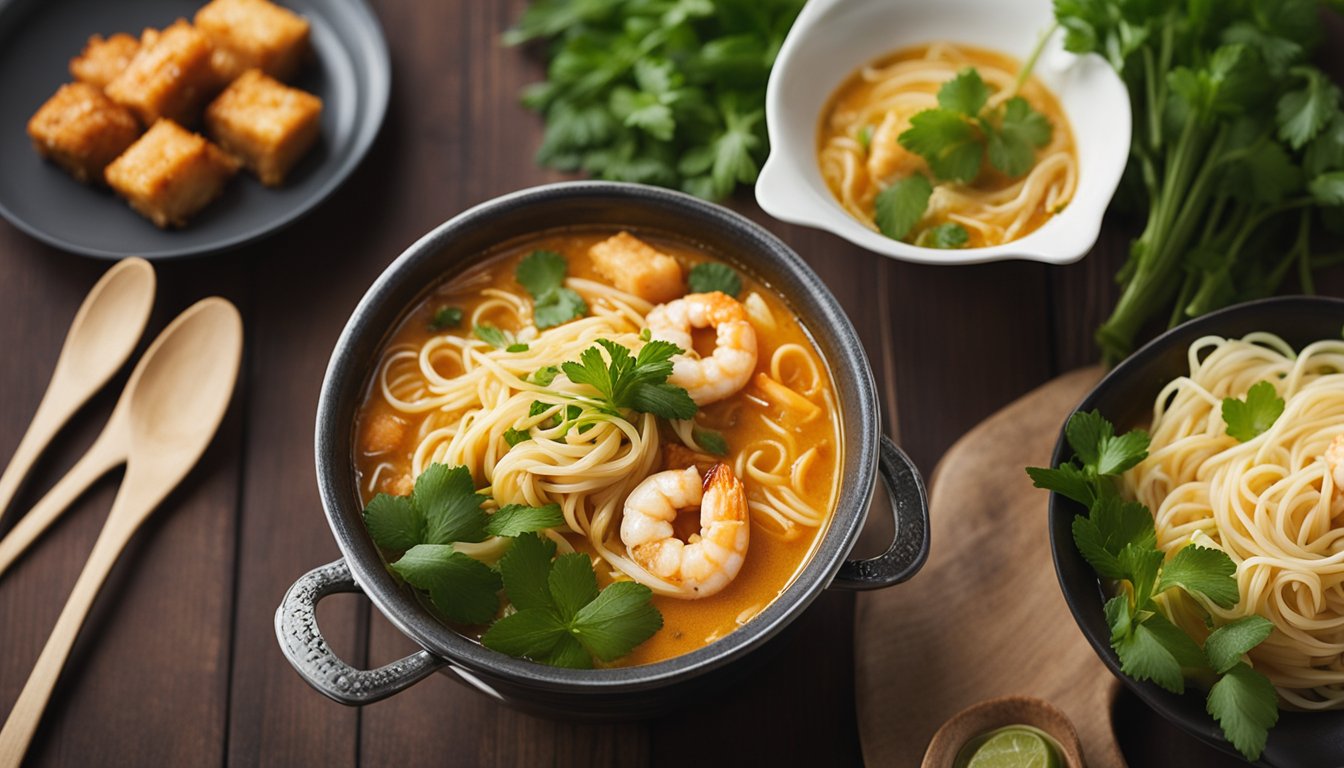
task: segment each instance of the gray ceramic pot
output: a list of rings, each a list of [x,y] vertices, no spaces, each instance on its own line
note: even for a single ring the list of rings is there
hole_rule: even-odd
[[[789,248],[765,230],[724,208],[678,193],[646,186],[578,181],[528,189],[486,202],[444,223],[410,247],[381,275],[359,304],[335,347],[321,392],[316,424],[316,462],[322,502],[343,558],[305,574],[290,589],[276,614],[276,631],[283,652],[303,678],[328,697],[354,706],[392,695],[436,670],[450,671],[487,694],[529,711],[566,717],[641,717],[669,708],[691,692],[734,676],[751,652],[782,630],[826,588],[868,589],[892,586],[912,576],[923,564],[929,547],[926,493],[917,469],[881,431],[872,373],[858,337],[839,305],[812,270]],[[553,228],[593,225],[655,230],[704,245],[776,289],[803,321],[831,368],[842,412],[844,461],[839,500],[823,540],[803,572],[785,592],[745,626],[700,650],[657,664],[606,670],[571,670],[537,664],[492,652],[443,625],[392,578],[363,524],[352,457],[356,413],[389,334],[429,288],[478,260],[484,252],[503,241]],[[424,650],[376,670],[357,670],[338,659],[324,641],[315,620],[315,604],[329,593],[363,591],[389,620]],[[886,553],[870,560],[846,560],[863,525],[879,473],[892,501],[896,538]]]

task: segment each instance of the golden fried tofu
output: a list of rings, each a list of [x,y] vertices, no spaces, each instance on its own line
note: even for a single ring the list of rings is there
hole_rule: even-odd
[[[251,69],[238,78],[208,106],[205,116],[207,131],[224,149],[232,153],[267,186],[280,186],[290,170],[312,146],[318,137],[322,100],[311,94],[285,85],[255,69]]]
[[[194,18],[195,25],[209,37],[214,45],[227,53],[217,55],[214,64],[217,71],[228,80],[240,75],[247,69],[256,68],[277,79],[286,80],[296,72],[309,51],[309,24],[302,16],[264,0],[214,0],[198,10]]]
[[[77,80],[102,88],[107,85],[124,71],[140,48],[140,43],[136,38],[126,34],[119,33],[106,38],[96,34],[90,37],[80,55],[70,61],[69,68],[71,75]]]
[[[406,422],[390,414],[385,413],[377,416],[365,424],[362,437],[362,447],[365,454],[375,455],[390,452],[400,447],[407,433],[407,426]]]
[[[146,34],[142,45],[125,70],[107,85],[106,92],[110,98],[132,110],[145,125],[150,125],[163,117],[185,125],[194,123],[201,107],[216,88],[217,78],[211,64],[212,47],[208,38],[184,20],[180,19],[157,34]]]
[[[36,112],[27,124],[27,131],[38,153],[63,167],[79,181],[101,183],[106,166],[134,143],[140,134],[140,126],[128,110],[108,99],[100,88],[83,82],[65,84]]]
[[[681,268],[675,259],[626,232],[622,232],[592,246],[589,254],[596,270],[620,289],[654,303],[666,302],[676,298],[684,293]]]
[[[162,228],[185,225],[187,220],[219,195],[227,182],[238,170],[238,161],[201,136],[167,119],[157,122],[137,141],[106,168],[107,183],[136,210]]]

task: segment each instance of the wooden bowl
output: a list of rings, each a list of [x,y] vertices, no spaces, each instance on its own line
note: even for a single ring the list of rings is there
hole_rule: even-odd
[[[1026,725],[1039,729],[1049,735],[1059,747],[1061,764],[1067,768],[1084,768],[1081,743],[1071,722],[1064,713],[1045,700],[1024,696],[1005,696],[984,701],[963,710],[944,723],[934,735],[925,752],[921,768],[951,768],[960,750],[968,741],[981,734],[1009,725]]]

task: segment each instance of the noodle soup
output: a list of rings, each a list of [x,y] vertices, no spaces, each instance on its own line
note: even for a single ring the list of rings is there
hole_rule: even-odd
[[[839,414],[827,366],[792,312],[769,287],[687,244],[648,233],[627,234],[605,229],[556,232],[507,244],[476,266],[433,289],[391,335],[357,421],[354,463],[364,503],[381,494],[404,496],[415,488],[414,480],[434,464],[467,467],[489,513],[509,505],[558,505],[564,522],[542,532],[558,551],[587,554],[600,587],[630,580],[650,588],[663,626],[614,665],[649,664],[693,651],[747,623],[794,580],[823,534],[837,499],[842,462]],[[636,353],[665,336],[676,337],[682,348],[669,383],[683,382],[697,405],[692,419],[671,419],[626,409],[585,411],[594,392],[559,368],[607,342]],[[649,548],[664,543],[688,562],[694,546],[735,525],[732,521],[706,524],[706,508],[720,503],[709,486],[726,475],[740,483],[744,531],[734,533],[724,551],[708,554],[712,573],[704,579],[687,564],[670,574]],[[670,483],[705,477],[700,517],[687,499],[664,499],[681,510],[657,542],[628,543],[651,477]],[[563,257],[564,288],[583,300],[536,296],[528,263],[538,252]],[[721,285],[741,284],[735,298],[713,291],[690,292],[685,277],[706,263]],[[511,543],[497,536],[459,549],[494,566]],[[689,318],[684,337],[666,328],[680,311]],[[698,324],[695,312],[712,305],[720,315]],[[479,639],[485,626],[458,624],[454,628]],[[755,337],[751,359],[734,333]],[[551,325],[557,307],[573,316]]]
[[[844,210],[870,228],[917,245],[932,247],[989,247],[1017,240],[1036,230],[1068,205],[1078,185],[1077,153],[1069,124],[1055,96],[1033,76],[1017,84],[1020,62],[1007,55],[967,45],[939,42],[902,49],[856,71],[840,86],[824,108],[818,130],[817,157],[822,177]],[[922,216],[904,233],[894,235],[880,228],[877,213],[879,195],[893,185],[917,175],[932,176],[928,162],[901,142],[916,114],[939,107],[939,89],[971,68],[988,89],[983,114],[1000,114],[1007,101],[1019,96],[1049,124],[1048,138],[1034,148],[1032,163],[1020,174],[1010,175],[995,167],[993,145],[986,151],[977,176],[969,181],[940,181],[937,177]],[[967,118],[968,141],[983,140],[984,122]],[[939,242],[939,226],[964,232],[953,243]]]

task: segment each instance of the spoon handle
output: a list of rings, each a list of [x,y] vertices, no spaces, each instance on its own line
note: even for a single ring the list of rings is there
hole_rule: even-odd
[[[71,401],[66,392],[57,390],[55,383],[43,398],[28,428],[0,479],[0,518],[8,507],[23,480],[27,475],[38,456],[81,403]]]
[[[80,459],[9,532],[0,542],[0,575],[4,574],[8,568],[92,483],[126,459],[126,445],[125,420],[118,409],[96,441]]]
[[[86,563],[50,636],[0,733],[0,768],[18,768],[38,725],[71,649],[97,594],[114,564],[135,530],[135,525],[125,525],[119,509],[131,495],[119,493],[103,529]]]

